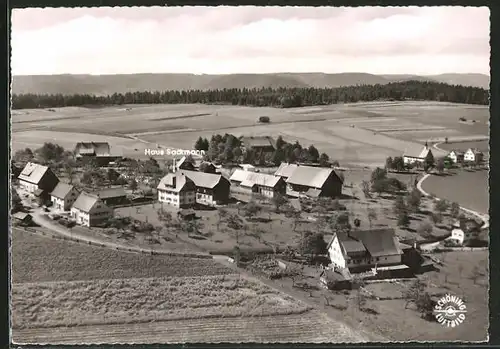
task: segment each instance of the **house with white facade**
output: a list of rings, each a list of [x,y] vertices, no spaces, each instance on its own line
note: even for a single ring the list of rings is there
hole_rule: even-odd
[[[72,185],[63,182],[59,182],[52,192],[50,193],[51,197],[51,201],[54,209],[65,211],[69,211],[71,207],[78,197],[80,192]]]
[[[286,184],[282,177],[269,174],[250,171],[247,171],[236,169],[230,178],[230,181],[233,186],[243,192],[250,194],[259,194],[265,197],[272,198],[279,194],[284,195],[286,192]]]
[[[230,192],[230,184],[229,180],[220,174],[207,173],[187,170],[180,170],[177,173],[185,176],[192,181],[193,181],[196,187],[196,203],[201,205],[210,206],[215,206],[221,204],[225,204],[229,202]]]
[[[159,202],[174,206],[180,208],[186,208],[194,205],[196,201],[196,186],[193,181],[180,173],[170,173],[162,178],[157,188]]]
[[[427,159],[433,158],[433,154],[431,149],[430,148],[426,142],[424,146],[418,153],[414,152],[410,151],[411,152],[406,152],[403,156],[403,160],[405,164],[406,165],[423,164],[425,163]]]
[[[333,267],[337,269],[342,269],[347,268],[351,272],[357,272],[369,270],[374,267],[398,266],[402,264],[402,251],[393,229],[383,228],[384,229],[360,230],[354,230],[348,233],[335,233],[327,246],[328,253]]]
[[[464,161],[467,162],[479,162],[483,160],[484,156],[484,155],[482,152],[475,148],[469,148],[464,154]]]
[[[456,150],[452,150],[447,156],[454,164],[461,163],[464,161],[464,152],[462,151]]]
[[[84,226],[91,227],[100,224],[113,217],[113,209],[104,204],[104,203],[98,196],[84,192],[81,192],[71,208],[71,218],[75,220],[77,224]]]
[[[28,162],[18,177],[20,187],[24,190],[38,197],[43,197],[46,199],[50,199],[50,194],[59,182],[59,179],[49,167],[34,163]]]

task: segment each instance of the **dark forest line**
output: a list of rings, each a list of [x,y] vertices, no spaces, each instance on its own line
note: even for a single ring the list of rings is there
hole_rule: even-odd
[[[104,96],[98,96],[86,94],[63,95],[59,94],[13,94],[12,99],[12,109],[52,108],[72,106],[101,106],[131,104],[212,104],[288,108],[295,107],[327,105],[341,103],[351,103],[365,101],[390,100],[398,101],[407,100],[420,100],[483,105],[489,105],[489,91],[482,88],[423,81],[406,81],[386,84],[364,85],[330,88],[274,88],[232,89],[169,91],[149,91],[120,93]]]

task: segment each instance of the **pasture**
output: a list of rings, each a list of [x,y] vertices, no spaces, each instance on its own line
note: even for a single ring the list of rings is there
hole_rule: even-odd
[[[237,135],[269,135],[275,137],[281,136],[288,142],[300,141],[305,147],[313,144],[322,152],[326,152],[331,158],[344,163],[366,166],[382,165],[387,156],[397,156],[406,151],[419,150],[426,140],[475,138],[488,136],[489,130],[488,124],[489,114],[487,107],[431,102],[378,102],[285,109],[211,105],[137,105],[95,108],[59,108],[48,110],[15,110],[12,116],[12,142],[14,150],[27,147],[35,148],[48,141],[57,143],[71,150],[77,141],[105,140],[125,156],[144,157],[144,148],[155,147],[159,144],[169,148],[191,149],[199,136],[210,138],[215,133],[231,133]],[[269,116],[272,123],[263,125],[256,122],[260,116]],[[465,117],[469,120],[477,120],[471,125],[458,122],[458,117]]]
[[[489,172],[486,170],[461,170],[454,174],[446,176],[433,175],[429,177],[423,182],[422,187],[426,192],[433,194],[437,197],[456,202],[466,208],[482,213],[487,214],[489,210]]]

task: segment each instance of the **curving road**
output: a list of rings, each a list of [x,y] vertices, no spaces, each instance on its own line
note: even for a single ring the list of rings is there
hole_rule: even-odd
[[[486,229],[489,228],[489,215],[485,213],[476,211],[469,208],[463,207],[459,202],[458,204],[460,205],[460,209],[479,218],[484,222],[482,228],[482,229]],[[417,189],[425,196],[430,196],[430,194],[423,189],[422,185],[425,180],[431,176],[431,174],[426,174],[418,181],[417,185]],[[441,200],[443,198],[437,198],[437,200]]]

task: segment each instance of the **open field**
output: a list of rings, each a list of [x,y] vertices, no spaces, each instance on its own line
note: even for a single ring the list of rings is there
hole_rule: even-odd
[[[466,151],[470,148],[476,148],[480,150],[482,152],[486,154],[489,153],[489,143],[488,139],[483,141],[468,141],[452,143],[445,143],[439,144],[439,148],[450,151],[453,150],[457,150]]]
[[[382,165],[387,156],[399,156],[403,151],[419,150],[425,140],[443,139],[446,135],[450,139],[468,137],[487,137],[489,132],[488,124],[489,114],[487,107],[433,102],[374,102],[340,105],[334,105],[311,108],[295,108],[287,109],[208,105],[137,105],[97,108],[58,108],[53,111],[43,110],[17,110],[12,112],[13,150],[28,147],[36,148],[47,141],[56,142],[69,149],[73,148],[77,141],[105,140],[125,156],[144,157],[144,149],[159,144],[172,148],[191,149],[199,136],[210,138],[215,133],[232,133],[236,135],[258,135],[283,136],[285,140],[292,142],[298,140],[305,146],[313,144],[322,152],[341,162],[367,166]],[[476,120],[474,124],[468,125],[457,122],[460,116]],[[260,116],[269,116],[272,123],[264,125],[256,123]],[[141,138],[134,139],[128,136]]]
[[[309,307],[257,281],[245,279],[236,276],[216,276],[133,279],[116,279],[110,280],[14,284],[12,293],[13,321],[13,328],[30,328],[129,323],[157,321],[170,321],[202,318],[283,315],[305,313]]]
[[[61,241],[39,236],[30,233],[14,230],[12,237],[12,257],[11,261],[12,267],[12,283],[59,281],[136,278],[216,275],[233,273],[232,271],[209,259],[202,259],[156,255],[154,256],[122,252],[96,247],[82,245],[65,241]]]
[[[422,186],[425,191],[438,197],[459,203],[462,206],[482,213],[487,214],[489,210],[489,171],[485,170],[460,170],[455,174],[447,176],[439,176],[433,175],[429,177],[423,182]]]
[[[178,320],[174,322],[161,322],[139,323],[123,325],[100,325],[88,326],[33,329],[13,330],[13,340],[17,343],[55,344],[78,345],[82,343],[125,343],[129,344],[134,343],[150,344],[165,343],[274,343],[278,342],[287,343],[295,342],[302,343],[341,343],[366,341],[327,317],[320,312],[312,310],[302,314],[297,314],[261,317],[245,317]]]
[[[84,246],[64,241],[58,241],[18,231],[12,238],[13,318],[14,322],[13,339],[16,343],[116,343],[239,342],[354,342],[367,340],[351,329],[302,303],[253,279],[242,278],[233,271],[211,260],[140,255]]]

